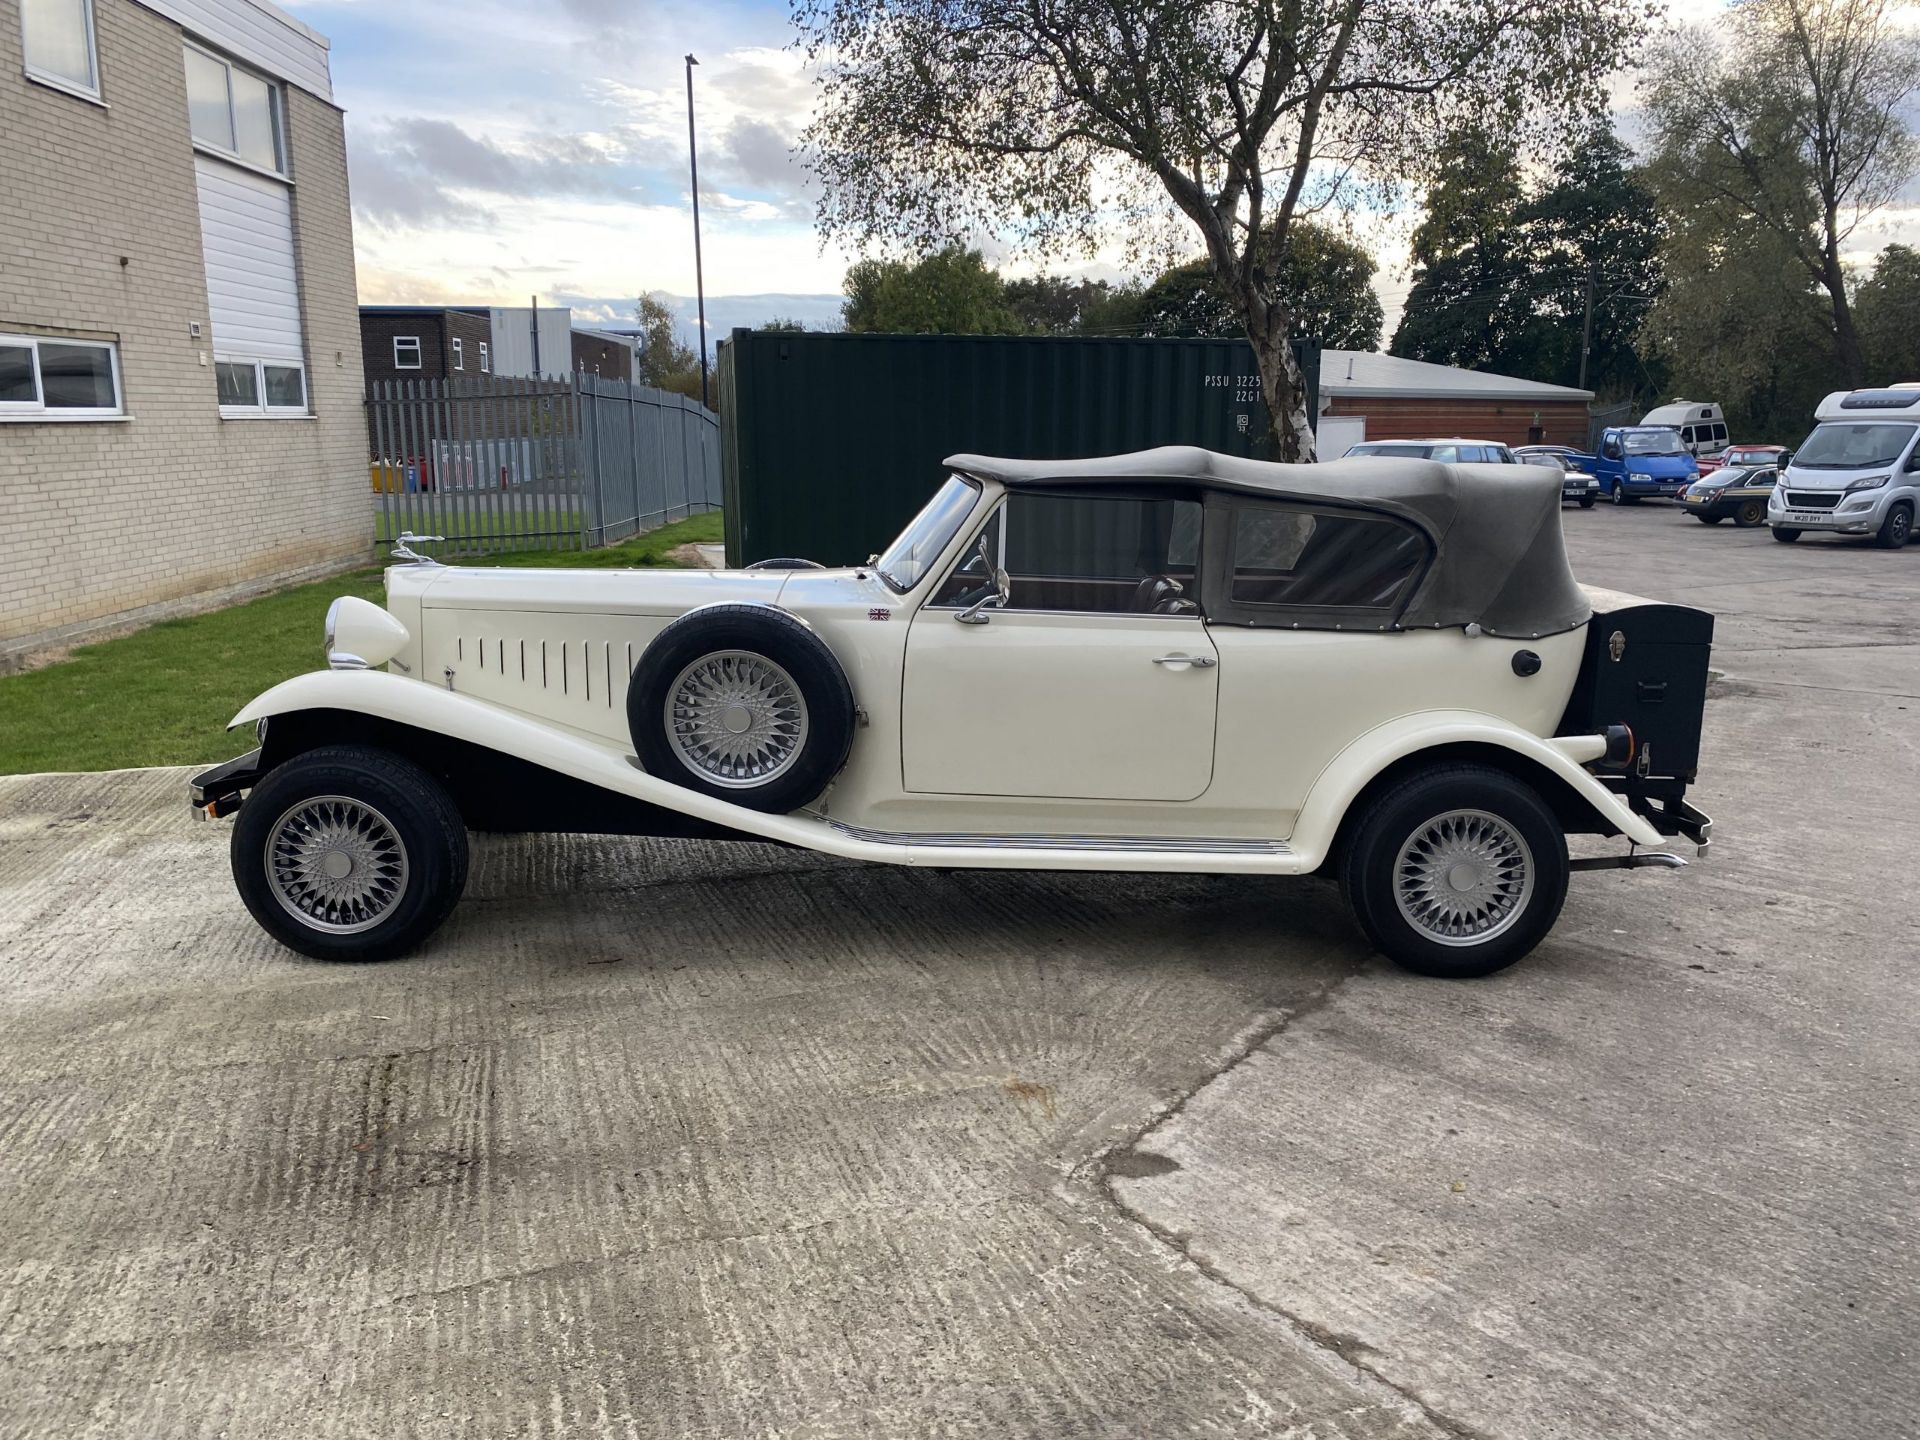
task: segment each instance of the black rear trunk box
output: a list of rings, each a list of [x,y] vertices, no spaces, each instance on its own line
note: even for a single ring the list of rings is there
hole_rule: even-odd
[[[1692,782],[1697,771],[1714,620],[1711,613],[1690,607],[1640,602],[1603,611],[1597,607],[1588,627],[1581,670],[1559,730],[1561,734],[1592,733],[1618,723],[1631,727],[1636,743],[1635,757],[1625,769],[1636,777]]]

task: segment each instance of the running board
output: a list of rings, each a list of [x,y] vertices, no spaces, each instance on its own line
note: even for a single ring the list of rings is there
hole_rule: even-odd
[[[994,834],[891,832],[853,826],[829,817],[824,822],[836,832],[850,839],[876,844],[916,848],[959,848],[970,849],[1204,855],[1284,856],[1289,853],[1287,845],[1273,840],[1231,838],[1033,834]]]

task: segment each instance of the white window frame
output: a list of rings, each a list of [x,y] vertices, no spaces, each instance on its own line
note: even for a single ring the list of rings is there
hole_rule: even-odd
[[[481,340],[478,344],[479,354],[479,369],[482,374],[490,373],[490,351],[489,342]]]
[[[463,371],[464,366],[462,337],[452,337],[450,341],[452,360],[452,370],[457,371]]]
[[[125,394],[117,343],[56,334],[39,335],[0,333],[0,346],[30,348],[36,399],[29,401],[0,401],[0,422],[18,421],[67,423],[81,421],[121,420],[126,418]],[[45,406],[38,346],[44,343],[105,350],[109,356],[116,404],[110,408]]]
[[[232,72],[237,70],[264,84],[268,89],[270,118],[274,138],[275,162],[270,168],[227,148],[192,134],[191,121],[189,116],[189,136],[195,149],[252,171],[291,183],[289,171],[283,84],[279,80],[207,46],[188,39],[183,41],[183,49],[194,51],[226,68],[228,72],[227,93],[229,131],[237,137],[233,103]]]
[[[216,365],[250,365],[254,368],[256,393],[260,402],[255,405],[219,404],[219,411],[223,419],[310,418],[312,414],[308,371],[303,361],[269,358],[215,351],[214,360]],[[299,407],[268,405],[264,371],[267,366],[297,370],[301,373],[303,402]]]
[[[29,79],[78,97],[104,104],[102,96],[94,8],[94,0],[81,0],[85,27],[91,85],[80,85],[67,77],[35,68],[27,58],[27,45],[25,5],[20,6],[20,25],[23,72]]]
[[[393,368],[397,370],[419,370],[423,368],[423,349],[420,337],[416,335],[410,336],[394,335],[392,339],[393,357]],[[414,358],[411,364],[405,363],[400,359],[402,341],[412,344]]]

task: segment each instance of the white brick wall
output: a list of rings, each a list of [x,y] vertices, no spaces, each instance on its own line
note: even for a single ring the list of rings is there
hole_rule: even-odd
[[[0,329],[60,329],[119,340],[128,423],[0,423],[0,653],[156,606],[169,608],[235,585],[372,557],[373,539],[355,279],[341,112],[305,91],[286,87],[287,124],[312,419],[221,420],[217,403],[179,27],[129,0],[94,0],[104,108],[28,81],[22,72],[18,0],[0,0],[0,282]]]

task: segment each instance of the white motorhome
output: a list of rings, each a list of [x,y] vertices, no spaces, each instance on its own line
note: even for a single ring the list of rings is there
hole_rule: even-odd
[[[1639,423],[1643,426],[1669,426],[1679,431],[1684,448],[1695,456],[1718,456],[1728,448],[1729,436],[1723,410],[1718,404],[1694,402],[1681,399],[1649,411]]]
[[[1815,430],[1788,459],[1782,483],[1775,485],[1767,517],[1775,540],[1792,543],[1808,530],[1871,536],[1879,547],[1897,549],[1908,543],[1920,501],[1920,386],[1907,384],[1881,389],[1831,393],[1817,408]]]

